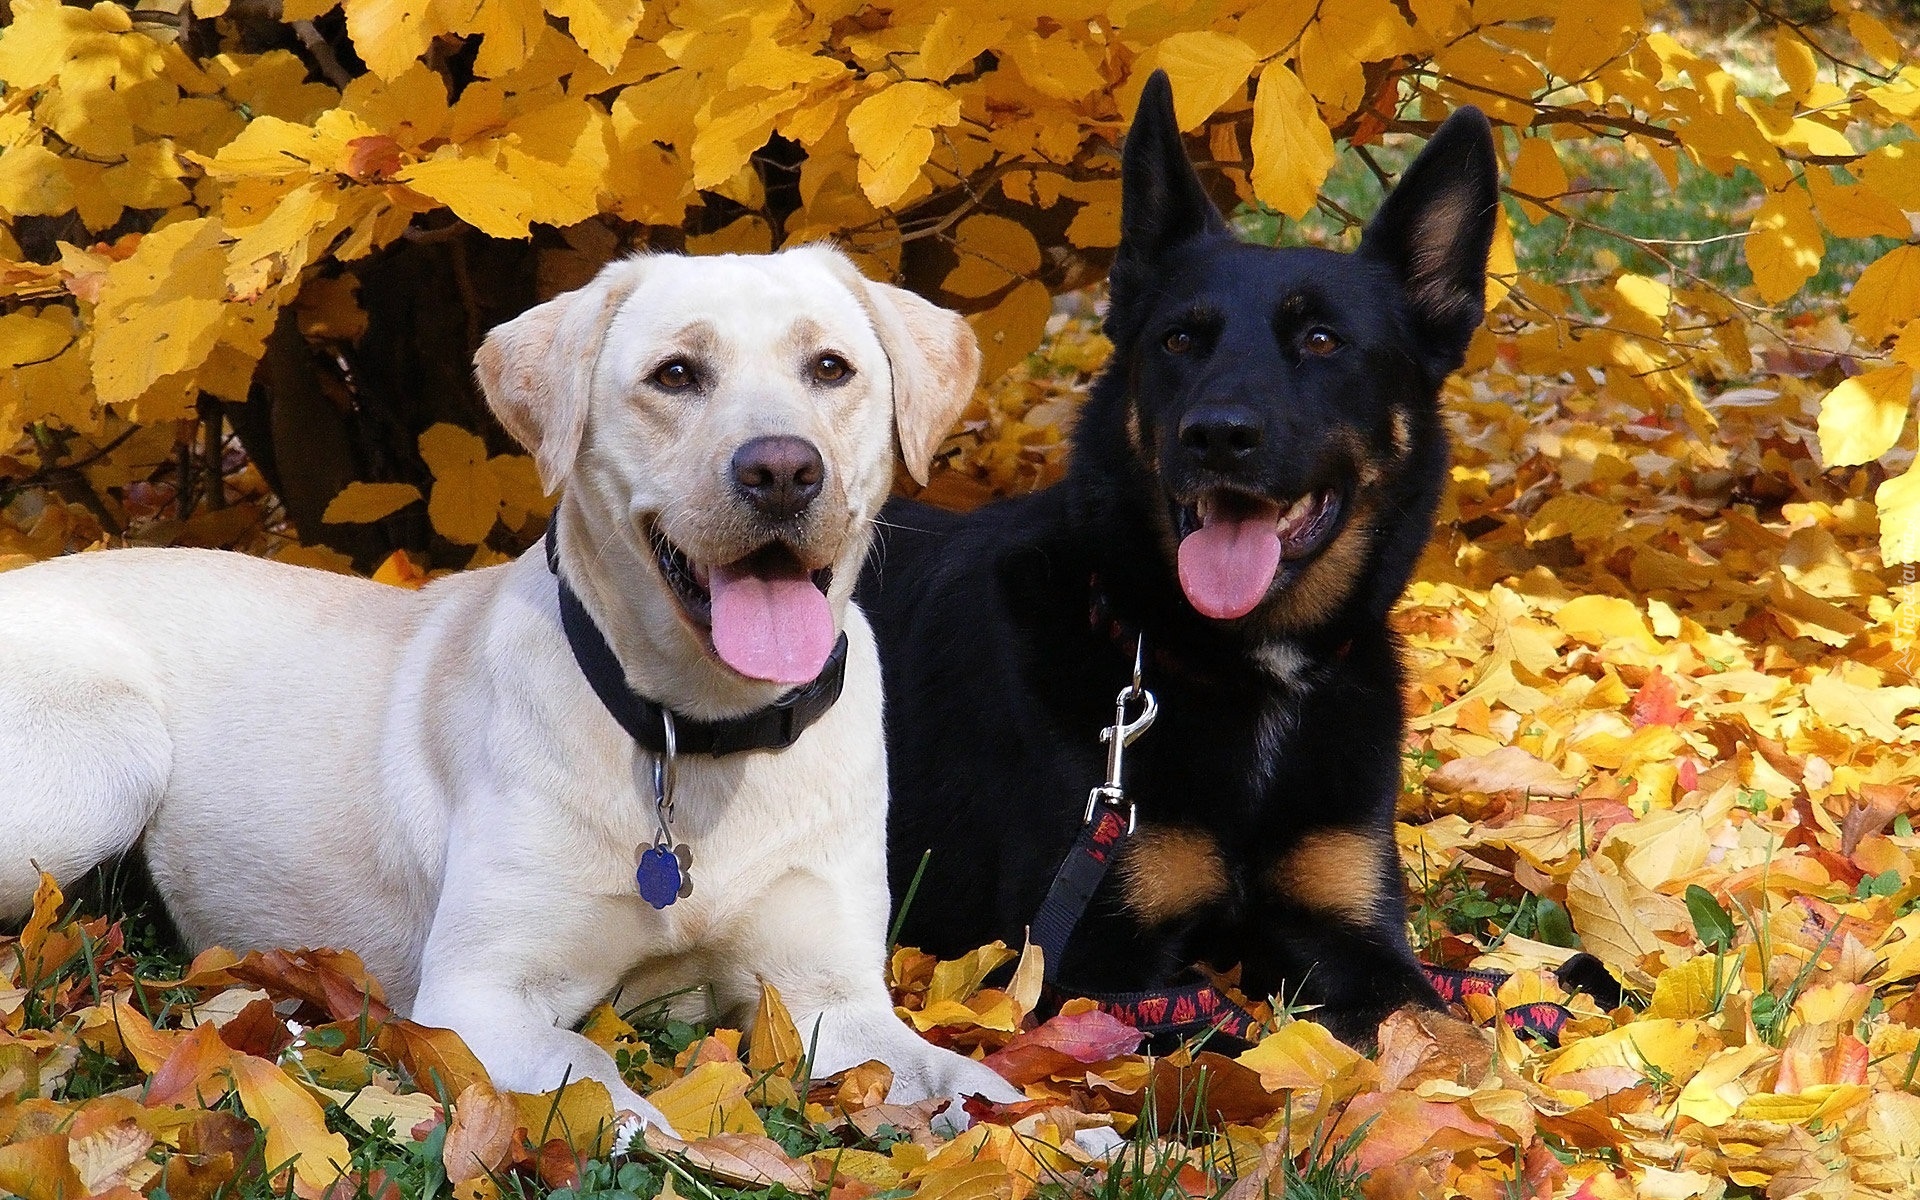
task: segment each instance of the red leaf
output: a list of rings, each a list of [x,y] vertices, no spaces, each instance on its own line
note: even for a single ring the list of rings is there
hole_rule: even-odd
[[[1632,703],[1631,720],[1634,727],[1639,728],[1649,725],[1679,725],[1688,714],[1678,702],[1676,685],[1672,679],[1657,668],[1639,690]]]
[[[1865,1085],[1867,1081],[1867,1071],[1871,1061],[1867,1047],[1851,1034],[1841,1034],[1832,1054],[1832,1082],[1837,1083]]]
[[[535,1155],[535,1169],[542,1183],[550,1188],[577,1187],[581,1179],[581,1159],[563,1138],[553,1138],[543,1143]]]
[[[293,996],[326,1013],[333,1022],[363,1018],[372,1023],[385,1022],[394,1016],[376,982],[368,975],[360,959],[349,951],[326,949],[251,952],[227,970],[233,978],[259,986],[278,996]]]
[[[347,155],[343,167],[344,173],[357,182],[364,183],[384,181],[398,172],[404,164],[401,146],[390,136],[379,134],[351,139],[346,143]]]
[[[404,1194],[398,1185],[388,1177],[384,1169],[376,1169],[369,1176],[354,1172],[336,1181],[321,1194],[323,1200],[404,1200]]]
[[[878,1192],[875,1187],[851,1176],[839,1175],[832,1182],[828,1200],[865,1200]]]
[[[284,1020],[279,1017],[269,999],[261,998],[245,1006],[219,1030],[220,1039],[233,1050],[272,1060],[292,1043],[293,1037]]]
[[[985,1064],[1017,1087],[1072,1071],[1082,1065],[1069,1055],[1050,1047],[1021,1042],[1017,1039],[984,1060]]]
[[[1077,1064],[1094,1064],[1132,1053],[1144,1038],[1139,1030],[1098,1008],[1076,1013],[1062,1013],[1014,1039],[984,1062],[1017,1085],[1043,1078]]]
[[[1286,1095],[1267,1092],[1257,1071],[1213,1051],[1203,1051],[1187,1065],[1168,1057],[1156,1061],[1143,1097],[1150,1097],[1156,1110],[1159,1129],[1170,1129],[1192,1114],[1200,1098],[1204,1097],[1208,1118],[1217,1125],[1258,1123],[1278,1112],[1286,1103]]]
[[[1042,1112],[1059,1104],[1058,1099],[1049,1097],[1002,1103],[992,1101],[983,1096],[975,1095],[967,1098],[963,1104],[963,1109],[971,1122],[1007,1125],[1012,1125],[1037,1112]]]

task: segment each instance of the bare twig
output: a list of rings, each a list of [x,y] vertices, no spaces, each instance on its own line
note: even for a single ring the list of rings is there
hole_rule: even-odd
[[[1356,155],[1370,171],[1384,190],[1390,190],[1393,185],[1393,178],[1376,160],[1366,145],[1356,145],[1351,147]]]
[[[219,399],[203,394],[199,403],[199,410],[203,421],[201,459],[207,505],[211,511],[226,508],[224,468],[223,410]]]
[[[177,483],[176,502],[178,519],[184,522],[191,516],[194,507],[193,448],[191,439],[183,438],[176,447],[177,471]]]
[[[292,23],[295,33],[320,70],[334,86],[344,91],[351,82],[352,77],[343,67],[333,49],[311,20],[300,20]]]
[[[475,287],[470,270],[465,240],[454,240],[450,247],[450,260],[465,317],[467,348],[469,355],[478,351],[483,337],[482,320],[482,302]]]
[[[1874,70],[1840,57],[1832,52],[1809,32],[1815,24],[1832,18],[1831,10],[1818,22],[1800,22],[1758,0],[1743,0],[1758,17],[1789,28],[1817,54],[1834,66],[1847,69],[1884,83],[1894,79],[1898,72]]]

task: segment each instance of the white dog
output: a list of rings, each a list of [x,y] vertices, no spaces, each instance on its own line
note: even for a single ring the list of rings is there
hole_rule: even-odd
[[[411,592],[230,553],[132,549],[72,557],[0,575],[0,911],[24,912],[42,867],[64,882],[139,842],[179,930],[197,947],[347,946],[359,952],[403,1014],[458,1031],[504,1088],[551,1089],[570,1073],[606,1083],[619,1110],[660,1122],[606,1054],[569,1027],[616,990],[651,996],[708,981],[728,1021],[748,1018],[763,978],[781,991],[826,1074],[877,1057],[895,1070],[894,1097],[1019,1094],[983,1065],[925,1043],[897,1019],[884,984],[886,786],[878,661],[867,623],[849,599],[892,473],[894,436],[917,477],[972,390],[980,357],[967,324],[905,291],[867,281],[837,252],[808,247],[766,257],[638,257],[492,331],[477,359],[481,383],[498,418],[533,454],[548,489],[564,484],[554,566],[542,549]],[[688,753],[703,724],[755,716],[818,675],[804,708],[831,704],[786,750]],[[674,714],[682,752],[655,785],[659,756],[639,747],[582,674],[598,636],[618,685]],[[561,618],[562,580],[590,622],[571,643]]]

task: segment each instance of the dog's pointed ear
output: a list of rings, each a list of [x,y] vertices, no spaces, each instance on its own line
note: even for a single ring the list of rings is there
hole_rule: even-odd
[[[835,251],[832,256],[833,267],[866,312],[887,355],[892,376],[895,433],[900,454],[912,478],[923,487],[928,481],[933,456],[974,393],[981,365],[981,355],[974,330],[961,316],[935,305],[910,291],[867,279],[850,260]]]
[[[1225,221],[1205,191],[1185,150],[1176,118],[1171,84],[1164,70],[1155,70],[1146,81],[1123,147],[1121,236],[1116,256],[1152,263],[1165,253],[1202,234],[1226,232]]]
[[[606,330],[617,309],[638,284],[644,259],[609,264],[587,286],[557,297],[491,329],[475,357],[476,375],[490,408],[503,427],[532,454],[544,491],[554,494],[571,469],[581,445],[593,378]]]
[[[1400,276],[1425,353],[1443,375],[1459,368],[1472,335],[1484,319],[1487,260],[1499,213],[1497,162],[1490,124],[1477,108],[1463,106],[1444,122],[1403,175],[1363,234],[1359,252],[1391,265]]]

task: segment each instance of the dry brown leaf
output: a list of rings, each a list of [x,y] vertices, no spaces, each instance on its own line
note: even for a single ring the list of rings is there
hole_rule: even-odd
[[[840,1111],[850,1112],[883,1104],[893,1082],[893,1072],[886,1064],[877,1060],[869,1060],[846,1071],[834,1092],[834,1103]]]
[[[779,1185],[799,1194],[816,1190],[817,1184],[812,1172],[807,1166],[791,1158],[778,1143],[765,1136],[734,1133],[722,1133],[686,1144],[678,1153],[689,1163],[728,1183],[743,1187],[763,1187]]]
[[[510,1098],[499,1093],[488,1083],[475,1081],[465,1088],[455,1102],[452,1119],[443,1146],[442,1160],[449,1181],[456,1185],[495,1173],[505,1166],[512,1154],[515,1129],[520,1127],[519,1111]]]
[[[1505,793],[1570,798],[1579,794],[1579,784],[1530,753],[1518,746],[1503,746],[1486,754],[1453,759],[1429,774],[1424,782],[1430,790],[1443,794],[1470,793],[1496,794]]]
[[[1609,859],[1589,855],[1574,868],[1567,881],[1567,908],[1584,947],[1621,976],[1653,986],[1647,967],[1664,947],[1644,919],[1636,912],[1618,870]]]
[[[157,1172],[157,1165],[148,1161],[147,1153],[155,1144],[155,1138],[132,1119],[123,1119],[75,1140],[70,1147],[70,1158],[89,1196],[120,1186],[135,1186]]]

